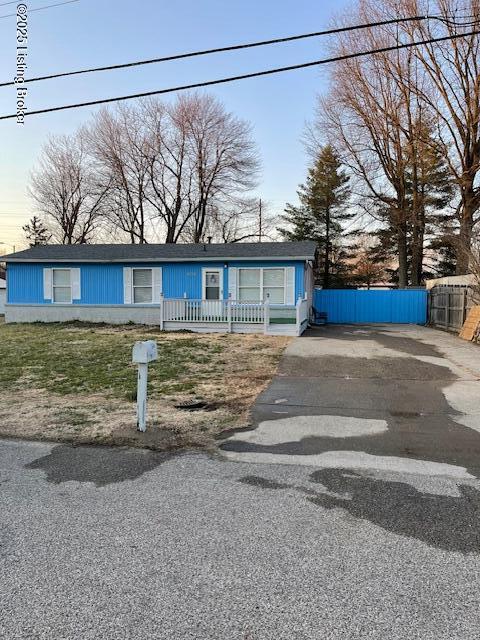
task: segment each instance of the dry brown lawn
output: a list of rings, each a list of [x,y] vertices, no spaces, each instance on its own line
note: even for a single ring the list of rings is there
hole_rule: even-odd
[[[2,392],[0,411],[0,436],[85,443],[128,444],[163,449],[186,447],[211,447],[221,431],[248,426],[249,410],[256,397],[268,384],[276,370],[279,359],[290,338],[258,335],[240,335],[177,333],[163,333],[154,329],[136,326],[121,327],[68,323],[62,324],[0,325],[0,385]],[[135,411],[136,369],[131,363],[131,349],[135,340],[156,339],[160,358],[149,367],[149,422],[147,434],[136,432]],[[197,402],[205,403],[205,409],[191,411],[175,406]]]

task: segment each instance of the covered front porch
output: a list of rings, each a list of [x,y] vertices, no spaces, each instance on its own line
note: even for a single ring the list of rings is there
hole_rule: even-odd
[[[295,305],[286,305],[272,304],[267,300],[263,302],[254,301],[218,300],[167,299],[162,297],[160,303],[160,329],[165,330],[189,330],[197,332],[240,333],[257,333],[261,332],[267,335],[288,335],[297,336],[301,335],[308,325],[311,306],[309,300],[300,297]]]

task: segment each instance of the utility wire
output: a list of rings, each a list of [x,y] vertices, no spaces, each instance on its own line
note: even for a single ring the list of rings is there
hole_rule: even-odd
[[[222,47],[196,51],[150,59],[134,61],[132,62],[77,70],[29,78],[25,79],[23,84],[28,83],[84,74],[109,71],[153,64],[221,53],[265,46],[295,41],[362,29],[401,23],[423,21],[431,19],[436,20],[443,20],[439,15],[420,15],[411,17],[390,19],[371,23],[360,24],[291,36]],[[0,83],[0,87],[13,86],[13,81]]]
[[[74,3],[79,2],[79,0],[63,0],[65,1],[56,4],[46,5],[32,9],[28,9],[28,14],[34,12],[48,9]],[[2,15],[1,14],[0,19],[14,17],[18,14],[14,13]],[[17,0],[15,4],[20,4]],[[14,3],[3,3],[6,4],[12,4]],[[0,5],[1,7],[5,5]]]
[[[189,84],[163,89],[116,97],[66,105],[25,112],[26,116],[36,115],[104,104],[164,94],[222,84],[258,77],[322,65],[370,55],[403,49],[465,37],[480,34],[480,30],[471,32],[407,43],[360,52],[304,63],[233,76],[225,78]],[[0,120],[4,120],[16,118],[17,114],[0,116]]]

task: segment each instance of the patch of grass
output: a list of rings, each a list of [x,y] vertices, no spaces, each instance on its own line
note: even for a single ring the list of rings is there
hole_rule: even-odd
[[[137,328],[127,327],[124,331],[114,330],[110,331],[101,326],[93,329],[75,323],[46,325],[37,324],[27,325],[3,325],[0,329],[0,384],[3,389],[13,389],[26,384],[60,394],[106,392],[114,397],[123,398],[136,387],[136,369],[131,363],[132,344],[137,340],[157,339],[160,358],[149,366],[149,381],[154,387],[160,383],[164,392],[168,392],[169,386],[176,390],[178,379],[193,375],[198,368],[210,370],[215,355],[223,350],[222,345],[210,345],[203,340],[190,336],[174,340]]]
[[[277,318],[274,317],[270,319],[271,324],[288,324],[292,325],[296,324],[296,319],[292,318],[281,318],[283,317]]]
[[[225,428],[247,424],[249,407],[274,374],[280,356],[290,339],[278,336],[215,334],[197,334],[190,332],[162,332],[158,329],[132,325],[117,326],[70,322],[72,323],[0,325],[0,384],[4,398],[0,434],[28,437],[87,442],[136,442],[135,410],[137,370],[130,360],[134,341],[155,339],[158,346],[158,360],[149,365],[149,417],[159,440],[154,447],[206,446]],[[213,411],[186,412],[173,406],[193,397],[201,398]]]

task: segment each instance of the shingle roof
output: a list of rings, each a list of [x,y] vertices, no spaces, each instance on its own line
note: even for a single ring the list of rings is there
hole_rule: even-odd
[[[293,259],[314,259],[317,244],[309,241],[297,242],[241,243],[217,244],[144,244],[140,245],[122,244],[42,245],[1,257],[4,262],[125,262],[136,261],[140,262],[185,261],[204,261],[236,259],[258,260]]]

